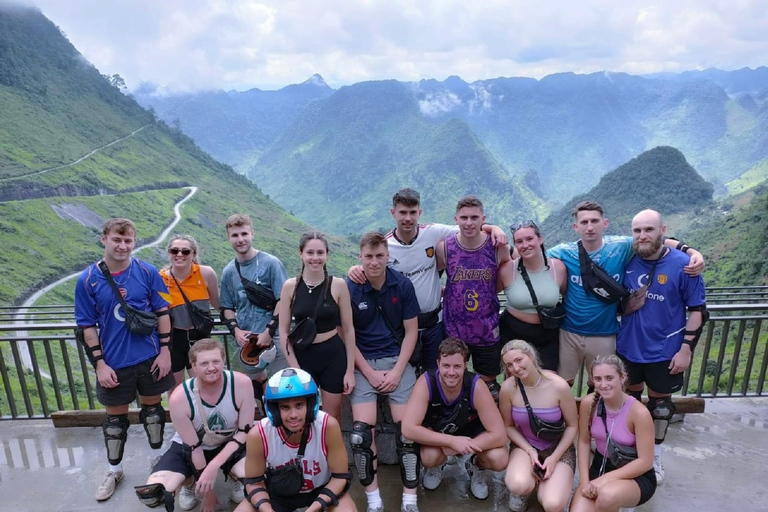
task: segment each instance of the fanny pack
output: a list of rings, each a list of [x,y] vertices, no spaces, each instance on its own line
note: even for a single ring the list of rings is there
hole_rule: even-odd
[[[203,445],[214,447],[221,446],[231,440],[238,429],[222,430],[213,431],[208,427],[208,422],[200,393],[199,385],[195,385],[194,392],[198,410],[201,418],[204,431],[204,433],[201,440]]]
[[[214,325],[214,320],[209,312],[205,312],[195,305],[190,302],[184,292],[180,284],[169,268],[169,273],[174,280],[185,302],[194,329],[199,332],[205,337],[209,337]]]
[[[288,335],[288,340],[297,352],[303,351],[312,344],[317,334],[316,319],[320,309],[327,299],[327,294],[330,289],[328,285],[329,279],[325,279],[321,291],[320,297],[317,302],[315,310],[312,317],[307,317],[296,323]],[[293,309],[295,293],[291,300],[291,312]],[[296,286],[300,285],[297,281]]]
[[[578,242],[580,270],[583,288],[589,293],[593,295],[603,302],[609,304],[619,302],[628,297],[630,293],[622,284],[615,279],[599,265],[593,261],[589,256],[581,241]]]
[[[97,265],[99,269],[104,276],[113,291],[114,295],[122,306],[125,318],[125,324],[127,329],[134,334],[146,336],[153,334],[157,325],[157,316],[154,312],[140,310],[128,305],[119,290],[105,262],[102,260]]]
[[[556,422],[552,422],[541,419],[535,414],[530,404],[522,382],[518,377],[517,382],[527,410],[531,429],[535,436],[546,441],[558,441],[562,436],[565,429],[565,422],[562,417]]]
[[[625,316],[633,313],[640,309],[644,306],[646,300],[648,288],[652,283],[655,276],[656,268],[659,261],[665,256],[669,249],[666,246],[658,259],[654,261],[651,272],[645,285],[640,286],[640,288],[630,293],[630,295],[621,302],[620,309],[621,314]]]
[[[607,428],[606,411],[602,397],[597,404],[597,413],[601,418],[603,422],[606,435],[606,456],[615,468],[620,468],[638,458],[637,448],[617,443],[613,439]]]
[[[303,460],[309,433],[310,425],[306,425],[304,429],[296,459],[278,468],[268,467],[265,474],[267,490],[270,495],[273,494],[285,497],[295,497],[301,492],[304,483],[303,468]]]
[[[542,327],[546,329],[558,329],[567,312],[561,298],[554,307],[544,307],[539,305],[537,299],[535,292],[522,259],[521,257],[518,263],[518,270],[523,278],[531,296],[532,302],[538,313]],[[549,272],[548,261],[545,255],[544,264]]]
[[[255,282],[245,278],[242,276],[239,262],[235,259],[235,266],[247,297],[250,303],[258,307],[267,311],[273,311],[275,308],[278,301],[271,289],[263,285],[257,281]]]
[[[418,316],[418,327],[420,330],[430,328],[434,326],[439,322],[440,318],[439,314],[443,306],[439,306],[436,309],[425,313],[420,313]]]

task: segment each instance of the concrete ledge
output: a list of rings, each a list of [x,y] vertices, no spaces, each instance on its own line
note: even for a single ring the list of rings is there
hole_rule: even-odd
[[[705,413],[705,399],[700,397],[684,396],[673,396],[672,398],[676,409],[675,414],[680,414]],[[648,399],[647,397],[643,397],[643,404],[647,405]],[[581,397],[576,398],[577,405],[580,405]]]

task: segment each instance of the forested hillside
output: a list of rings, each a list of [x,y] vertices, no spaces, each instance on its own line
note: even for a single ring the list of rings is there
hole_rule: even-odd
[[[84,59],[53,24],[37,10],[4,5],[0,9],[0,208],[0,264],[5,279],[0,283],[0,305],[17,303],[41,286],[87,265],[102,253],[98,240],[100,224],[110,216],[129,216],[137,222],[140,240],[148,240],[157,236],[173,219],[173,204],[189,192],[184,186],[198,186],[200,190],[184,207],[177,231],[194,235],[202,243],[203,261],[220,271],[233,254],[222,227],[227,216],[235,212],[248,212],[255,222],[256,245],[281,257],[292,272],[298,268],[297,248],[299,236],[308,226],[289,215],[261,193],[253,183],[205,154],[185,135],[159,121],[119,90],[119,80],[108,80]],[[331,268],[336,272],[347,268],[357,248],[345,240],[335,239]],[[163,245],[158,249],[142,252],[140,256],[160,264],[164,259]]]

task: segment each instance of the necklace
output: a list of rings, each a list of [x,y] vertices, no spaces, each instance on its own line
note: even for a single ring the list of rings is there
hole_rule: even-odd
[[[325,279],[320,280],[316,282],[311,282],[304,278],[304,282],[307,288],[309,293],[311,294],[313,290],[325,281]]]
[[[525,386],[529,389],[533,389],[537,387],[540,383],[543,375],[542,373],[539,373],[539,375],[538,379],[534,385],[530,386]]]

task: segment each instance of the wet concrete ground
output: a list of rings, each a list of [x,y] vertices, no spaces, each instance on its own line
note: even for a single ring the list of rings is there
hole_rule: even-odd
[[[670,427],[663,457],[667,478],[651,501],[636,510],[644,512],[768,511],[768,398],[723,398],[707,401],[706,413],[688,415],[685,420]],[[123,464],[125,475],[114,496],[108,502],[98,503],[92,497],[106,469],[103,440],[101,428],[54,429],[49,420],[0,421],[0,511],[88,511],[115,512],[148,510],[134,497],[133,486],[143,484],[149,472],[150,453],[143,428],[131,426]],[[421,512],[507,511],[507,494],[500,474],[495,475],[488,500],[478,501],[468,495],[468,479],[462,465],[447,467],[441,487],[434,491],[419,490],[419,507]],[[397,466],[382,466],[379,475],[386,512],[397,512],[400,505],[401,485]],[[351,492],[360,510],[365,511],[365,497],[357,481]],[[222,481],[218,487],[221,502],[227,498],[227,487]]]

